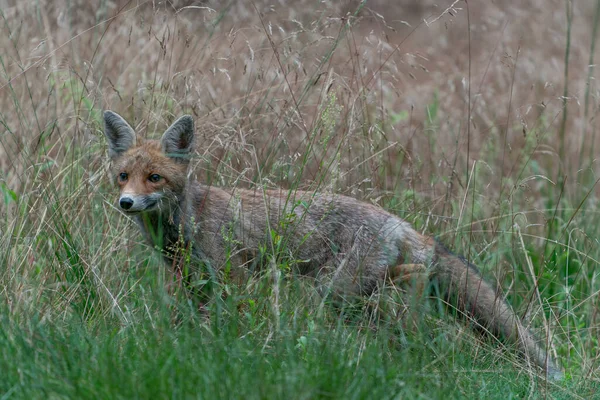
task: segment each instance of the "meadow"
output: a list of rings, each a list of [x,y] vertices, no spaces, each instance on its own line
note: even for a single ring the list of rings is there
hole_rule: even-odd
[[[600,170],[596,154],[600,88],[596,83],[596,48],[600,1],[533,0],[526,2],[403,1],[291,1],[0,0],[0,350],[0,398],[261,398],[334,398],[353,399],[422,398],[600,398],[600,260],[598,214]],[[391,289],[341,309],[326,303],[308,281],[289,273],[291,262],[282,254],[269,254],[265,273],[240,286],[222,282],[203,314],[156,252],[143,242],[136,226],[117,209],[101,113],[108,108],[124,116],[142,137],[157,138],[177,117],[190,113],[196,122],[198,143],[193,163],[198,180],[216,186],[299,189],[344,194],[384,207],[477,265],[488,281],[493,282],[564,368],[565,380],[549,381],[517,355],[512,346],[474,331],[472,323],[433,300],[416,304]]]

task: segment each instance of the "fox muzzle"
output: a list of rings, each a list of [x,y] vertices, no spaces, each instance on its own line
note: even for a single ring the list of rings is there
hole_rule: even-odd
[[[156,208],[157,204],[161,197],[160,194],[156,193],[149,195],[138,195],[130,193],[123,193],[119,199],[119,207],[124,211],[128,213],[136,213],[140,212],[149,211]]]

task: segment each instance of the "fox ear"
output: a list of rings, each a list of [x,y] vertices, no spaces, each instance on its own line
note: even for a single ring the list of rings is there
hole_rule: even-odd
[[[182,162],[186,162],[188,159],[188,155],[192,150],[194,138],[194,124],[193,119],[190,115],[185,115],[176,120],[164,133],[161,140],[161,146],[164,153],[170,157]]]
[[[105,126],[104,133],[108,141],[109,149],[109,157],[114,160],[130,148],[135,144],[135,132],[127,122],[119,115],[111,111],[108,110],[104,112],[104,120]]]

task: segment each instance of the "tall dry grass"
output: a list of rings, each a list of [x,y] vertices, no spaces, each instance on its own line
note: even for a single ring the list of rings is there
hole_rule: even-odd
[[[141,131],[155,131],[181,112],[192,112],[206,135],[200,150],[216,157],[231,146],[241,153],[233,175],[251,177],[257,164],[247,153],[251,146],[265,165],[292,163],[306,148],[309,137],[322,129],[315,125],[328,96],[334,96],[340,113],[329,135],[334,139],[329,148],[344,144],[338,189],[366,198],[365,190],[414,190],[427,196],[433,204],[447,202],[448,196],[460,196],[459,187],[467,187],[467,174],[475,160],[489,165],[487,194],[500,194],[524,179],[520,165],[536,162],[551,170],[550,180],[558,182],[558,165],[567,176],[567,190],[575,186],[582,168],[593,168],[596,97],[594,70],[588,64],[594,2],[579,3],[575,6],[567,82],[565,76],[566,13],[561,2],[534,1],[520,6],[505,4],[467,4],[460,2],[390,4],[384,1],[361,3],[300,2],[273,4],[257,2],[137,2],[5,2],[3,10],[3,58],[2,107],[6,133],[2,148],[2,166],[9,186],[22,191],[26,182],[21,178],[31,163],[30,156],[43,141],[49,158],[59,160],[69,144],[96,145],[101,140],[96,125],[91,126],[90,110],[113,108],[130,117]],[[559,139],[564,85],[568,85],[566,141]],[[303,171],[301,181],[309,181],[318,175],[318,162]],[[373,172],[380,162],[393,167],[385,177]],[[285,179],[276,176],[275,183],[285,184]],[[589,74],[589,97],[585,97]],[[531,152],[518,151],[529,145]],[[370,184],[356,184],[370,178]]]

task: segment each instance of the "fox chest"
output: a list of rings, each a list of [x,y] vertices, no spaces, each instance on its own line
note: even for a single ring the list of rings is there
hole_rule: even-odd
[[[138,225],[147,242],[155,249],[161,252],[167,262],[171,262],[176,259],[184,256],[187,251],[191,250],[191,244],[190,239],[183,230],[179,228],[179,224],[171,223],[175,221],[166,220],[160,215],[155,216],[151,215],[140,215],[135,219]]]

